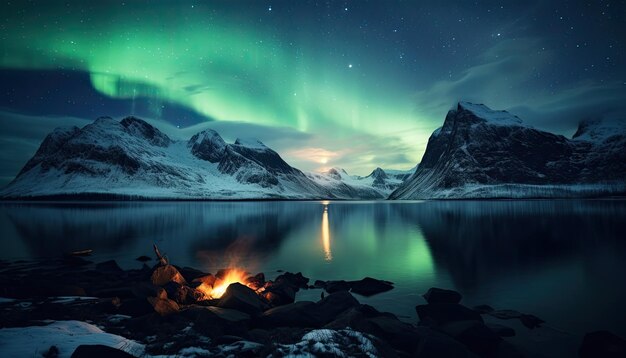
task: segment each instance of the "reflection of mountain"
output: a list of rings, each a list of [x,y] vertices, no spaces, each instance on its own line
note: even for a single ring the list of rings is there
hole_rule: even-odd
[[[602,201],[464,201],[456,202],[433,201],[423,203],[417,211],[409,206],[395,206],[397,213],[407,221],[416,221],[429,244],[436,266],[447,269],[458,288],[468,288],[496,276],[514,272],[518,270],[563,259],[571,255],[587,252],[603,247],[610,241],[614,244],[622,244],[621,236],[626,230],[626,208],[622,202]]]
[[[29,248],[33,257],[53,256],[81,248],[92,248],[98,253],[109,252],[120,252],[138,245],[136,255],[150,252],[152,241],[170,246],[169,252],[183,252],[179,256],[194,257],[198,251],[222,251],[237,240],[242,240],[257,253],[273,250],[296,227],[303,223],[295,218],[311,216],[318,207],[302,205],[295,208],[288,208],[285,203],[239,203],[235,206],[227,203],[212,203],[208,205],[191,201],[190,203],[103,203],[91,204],[87,203],[32,205],[28,204],[3,205],[2,210],[13,225],[21,239]]]

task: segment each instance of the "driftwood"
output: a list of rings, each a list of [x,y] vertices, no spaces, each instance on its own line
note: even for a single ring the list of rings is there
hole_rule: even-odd
[[[156,244],[153,244],[153,248],[160,265],[167,265],[168,263],[168,259],[161,254]]]

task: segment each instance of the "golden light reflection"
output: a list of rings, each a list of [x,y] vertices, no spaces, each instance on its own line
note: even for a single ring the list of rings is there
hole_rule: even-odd
[[[324,256],[326,261],[332,261],[332,254],[330,244],[330,232],[329,228],[328,209],[328,200],[321,203],[324,205],[324,209],[322,219],[322,226],[321,230],[322,238],[322,243],[324,252]]]

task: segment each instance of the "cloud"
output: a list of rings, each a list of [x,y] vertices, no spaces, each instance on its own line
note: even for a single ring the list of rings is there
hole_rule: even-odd
[[[91,122],[93,120],[74,117],[50,116],[35,116],[22,114],[0,109],[0,162],[4,164],[0,168],[0,187],[9,183],[21,169],[28,160],[32,157],[47,134],[58,127],[76,126],[81,127]]]
[[[593,117],[602,117],[626,112],[626,85],[618,81],[610,83],[586,79],[567,83],[556,77],[562,84],[558,87],[546,85],[551,80],[541,77],[555,75],[559,61],[552,51],[545,50],[548,46],[545,40],[528,38],[504,40],[490,48],[475,60],[476,64],[468,68],[455,78],[438,81],[415,94],[416,110],[425,116],[442,122],[446,112],[460,99],[484,104],[494,109],[505,109],[519,116],[527,123],[542,129],[564,134],[571,134],[582,119]]]

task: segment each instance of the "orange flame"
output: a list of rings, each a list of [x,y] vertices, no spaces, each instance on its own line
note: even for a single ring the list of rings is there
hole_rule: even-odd
[[[223,295],[230,284],[237,282],[247,286],[246,282],[247,274],[244,270],[237,268],[229,268],[227,272],[224,277],[220,279],[216,279],[215,283],[211,286],[205,283],[203,283],[195,289],[200,291],[209,299],[214,299],[219,298]]]

